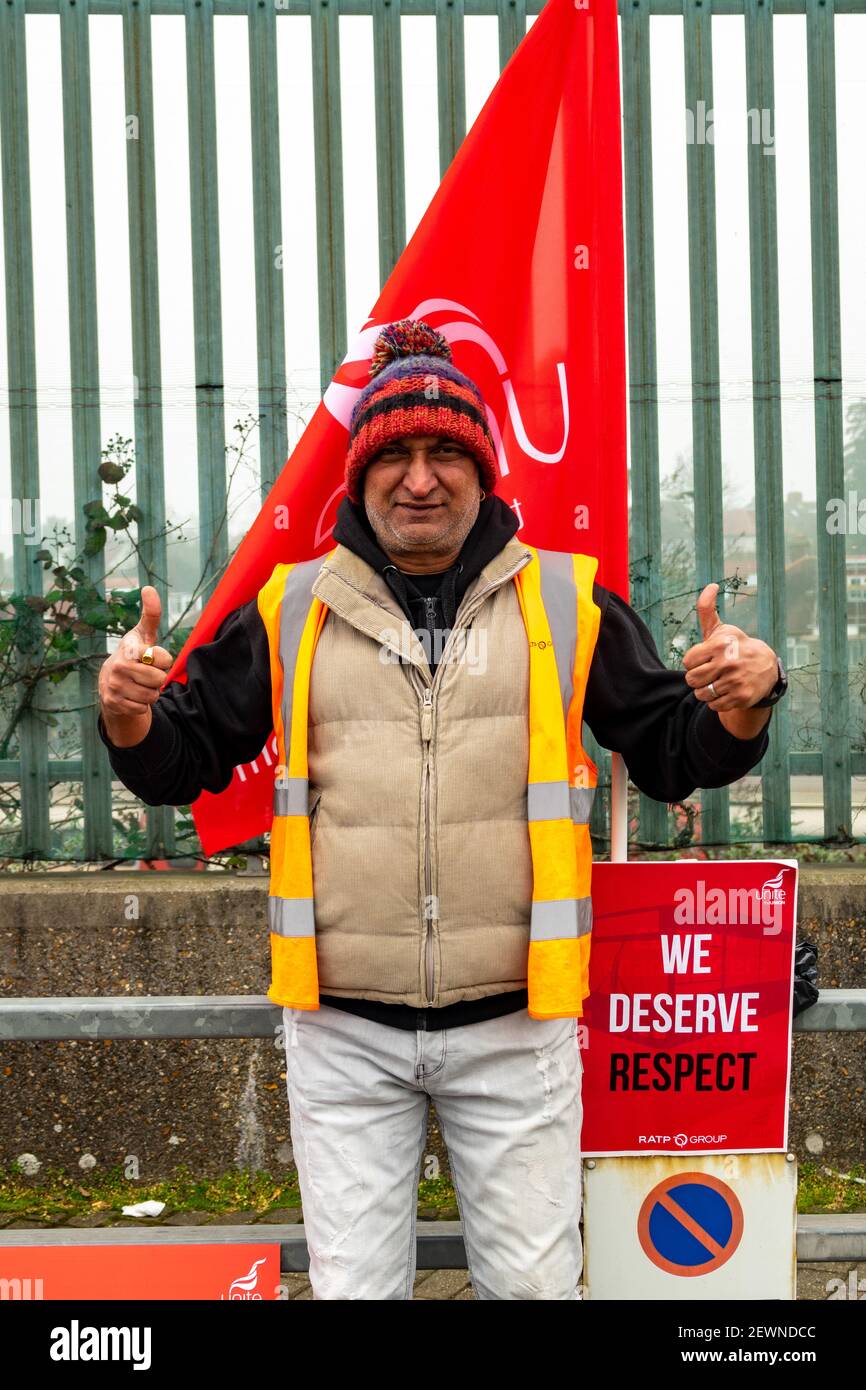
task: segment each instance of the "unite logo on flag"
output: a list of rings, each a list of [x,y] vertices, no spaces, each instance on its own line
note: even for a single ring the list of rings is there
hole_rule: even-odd
[[[474,343],[485,352],[501,383],[510,424],[522,452],[528,457],[545,464],[558,464],[565,455],[570,430],[569,407],[565,361],[555,363],[562,418],[562,438],[557,448],[551,451],[541,449],[530,441],[521,414],[507,362],[497,343],[482,325],[478,315],[466,306],[445,298],[432,298],[417,304],[406,316],[427,321],[446,337],[451,347],[462,341]],[[361,390],[361,386],[344,386],[336,376],[326,391],[323,400],[327,409],[348,431],[352,409]],[[370,361],[376,337],[388,320],[365,326],[344,360],[344,364]],[[496,413],[488,403],[486,415],[496,446],[500,474],[505,477],[510,470]],[[434,317],[441,312],[461,314],[463,318],[437,323]]]
[[[570,411],[565,360],[550,364],[555,373],[559,415],[552,416],[544,423],[548,429],[561,421],[561,436],[554,449],[542,448],[531,440],[521,411],[509,366],[499,346],[471,308],[446,298],[434,297],[421,301],[408,311],[406,317],[426,321],[446,338],[453,351],[457,343],[472,343],[485,355],[473,374],[485,399],[486,417],[495,446],[499,474],[504,480],[511,472],[503,429],[491,401],[495,401],[505,421],[515,450],[525,457],[543,465],[557,465],[565,458],[570,433]],[[353,409],[365,382],[355,383],[359,364],[369,367],[377,335],[391,320],[387,318],[365,325],[358,335],[324,394],[322,405],[348,433]],[[316,524],[313,548],[317,550],[333,532],[336,506],[345,489],[341,482],[329,496]],[[521,499],[514,497],[510,502],[523,525]],[[553,384],[545,383],[545,397],[553,398]],[[341,379],[347,374],[352,377],[352,385]],[[449,316],[445,322],[437,321],[443,312]],[[430,390],[437,390],[434,377]],[[502,402],[495,399],[498,391]]]

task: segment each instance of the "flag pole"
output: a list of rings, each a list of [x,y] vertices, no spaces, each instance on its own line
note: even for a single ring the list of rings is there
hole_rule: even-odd
[[[610,854],[611,862],[627,862],[628,852],[627,772],[622,755],[614,750],[611,755],[611,808],[610,823],[611,827]]]

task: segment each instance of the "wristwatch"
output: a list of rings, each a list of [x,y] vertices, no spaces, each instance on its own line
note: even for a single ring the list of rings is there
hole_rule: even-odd
[[[775,705],[787,691],[788,685],[787,674],[780,658],[777,656],[778,672],[777,682],[771,691],[749,708],[760,708]]]

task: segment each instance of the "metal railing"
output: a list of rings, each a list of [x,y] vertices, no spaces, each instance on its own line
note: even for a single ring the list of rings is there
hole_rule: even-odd
[[[282,1010],[264,996],[205,996],[34,997],[0,999],[0,1041],[19,1040],[27,1041],[121,1039],[273,1038],[282,1024]],[[793,1019],[794,1032],[842,1032],[866,1030],[866,989],[821,990],[818,1001]]]

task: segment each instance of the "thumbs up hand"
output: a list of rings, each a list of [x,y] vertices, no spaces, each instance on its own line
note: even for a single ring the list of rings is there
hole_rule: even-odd
[[[158,592],[154,586],[144,585],[141,591],[141,615],[138,623],[128,636],[135,632],[147,646],[156,644],[161,616],[161,601]]]
[[[161,614],[161,602],[156,588],[146,584],[141,591],[141,615],[136,626],[123,636],[116,651],[105,660],[99,673],[98,694],[104,726],[110,740],[118,747],[134,746],[146,736],[152,720],[151,708],[159,696],[167,672],[173,664],[173,658],[167,650],[156,645]],[[141,659],[152,654],[152,663]]]
[[[683,655],[686,682],[694,691],[696,698],[707,703],[717,712],[728,731],[741,738],[753,737],[769,719],[768,708],[753,710],[749,708],[774,688],[778,675],[777,657],[772,648],[760,639],[752,637],[733,624],[722,622],[716,606],[719,584],[711,583],[704,587],[695,604],[703,638]]]
[[[704,587],[696,602],[696,611],[698,616],[703,639],[707,639],[717,626],[723,626],[716,604],[720,586],[716,583],[710,583]]]

